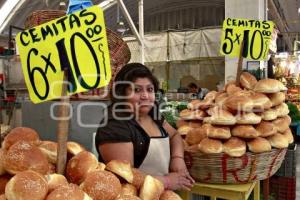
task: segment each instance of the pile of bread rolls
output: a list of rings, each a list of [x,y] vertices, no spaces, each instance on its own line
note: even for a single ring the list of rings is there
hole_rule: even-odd
[[[67,142],[68,153],[65,174],[62,175],[55,173],[55,166],[57,159],[57,143],[50,141],[41,141],[37,132],[30,128],[22,127],[18,127],[11,130],[4,139],[0,151],[0,200],[98,200],[180,200],[181,198],[175,193],[165,189],[161,181],[134,168],[128,162],[115,160],[111,161],[106,165],[98,161],[94,154],[87,151],[79,144],[75,142]]]
[[[247,72],[243,72],[240,77],[239,87],[233,82],[226,84],[223,90],[219,92],[213,91],[209,92],[203,100],[192,100],[188,105],[188,109],[184,110],[179,114],[180,118],[177,122],[178,132],[185,137],[185,147],[187,150],[200,151],[207,154],[223,152],[233,157],[240,157],[248,150],[255,153],[271,151],[272,148],[287,148],[289,144],[294,142],[292,133],[289,127],[292,119],[288,116],[289,110],[287,104],[285,104],[285,93],[286,87],[280,82],[274,79],[265,79],[257,81],[255,77]]]

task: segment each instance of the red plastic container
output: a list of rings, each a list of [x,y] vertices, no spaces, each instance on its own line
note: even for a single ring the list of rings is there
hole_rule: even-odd
[[[296,177],[288,177],[272,176],[270,179],[270,193],[274,193],[276,198],[276,200],[295,200],[296,198]]]

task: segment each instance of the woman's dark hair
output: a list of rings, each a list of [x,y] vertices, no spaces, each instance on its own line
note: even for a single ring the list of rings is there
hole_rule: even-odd
[[[126,65],[119,71],[114,80],[114,85],[111,92],[111,97],[112,105],[119,102],[123,102],[127,100],[123,98],[117,98],[120,97],[125,97],[126,95],[126,90],[130,85],[131,84],[122,83],[122,81],[134,82],[136,79],[141,78],[148,78],[152,83],[153,84],[155,93],[157,92],[159,87],[159,83],[157,79],[145,65],[138,63],[131,63]],[[164,119],[160,114],[159,110],[159,106],[157,102],[155,102],[155,105],[148,114],[158,123],[162,124],[162,123]],[[118,108],[122,108],[123,106],[121,105],[116,107]],[[122,115],[127,113],[118,113],[118,115]],[[115,94],[116,96],[113,95]]]
[[[198,86],[194,83],[193,82],[188,84],[188,88],[198,88]]]
[[[158,91],[159,83],[157,79],[151,72],[147,67],[142,64],[138,63],[132,63],[125,65],[118,73],[115,78],[114,82],[115,86],[112,89],[111,97],[112,103],[125,101],[122,99],[116,97],[122,96],[126,96],[126,89],[131,85],[124,83],[121,82],[123,81],[134,82],[136,79],[141,78],[147,78],[151,81],[154,86],[154,91],[156,92]]]

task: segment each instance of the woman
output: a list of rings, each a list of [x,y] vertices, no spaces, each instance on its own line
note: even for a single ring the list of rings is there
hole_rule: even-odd
[[[106,163],[113,159],[122,160],[127,160],[135,167],[148,174],[155,176],[163,182],[166,188],[171,190],[184,189],[189,190],[192,186],[194,182],[187,170],[183,157],[183,145],[181,137],[174,128],[167,123],[160,115],[158,105],[155,101],[155,93],[158,89],[158,82],[147,67],[138,63],[132,63],[124,66],[116,76],[112,93],[112,103],[109,108],[107,123],[104,127],[100,127],[97,132],[96,141],[96,145],[99,155],[99,160]]]

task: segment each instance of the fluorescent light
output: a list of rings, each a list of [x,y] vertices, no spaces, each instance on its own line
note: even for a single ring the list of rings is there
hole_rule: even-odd
[[[3,23],[7,17],[8,15],[18,2],[20,0],[6,0],[6,1],[0,10],[1,15],[0,18],[0,24],[4,24]]]
[[[21,6],[26,0],[6,0],[6,1],[2,7],[1,6],[0,13],[1,13],[0,20],[0,34],[6,26],[7,24],[15,13]]]
[[[102,8],[103,11],[107,9],[117,3],[116,0],[105,0],[99,4],[97,5]]]

